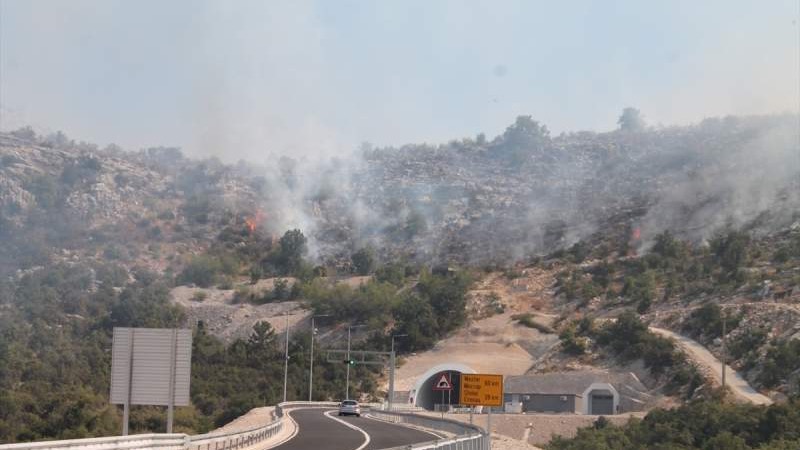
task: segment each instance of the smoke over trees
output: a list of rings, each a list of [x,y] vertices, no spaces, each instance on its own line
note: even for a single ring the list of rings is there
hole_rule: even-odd
[[[645,129],[646,125],[643,115],[638,109],[631,107],[625,107],[617,122],[621,131],[636,132],[641,131]]]
[[[795,117],[787,115],[719,118],[684,127],[644,127],[641,112],[627,107],[620,117],[620,130],[605,133],[579,132],[551,136],[547,127],[530,116],[519,116],[499,137],[456,140],[440,145],[406,145],[398,148],[364,145],[358,155],[329,160],[307,160],[282,157],[272,166],[243,164],[228,167],[216,160],[192,161],[175,148],[151,148],[138,153],[107,152],[79,143],[65,150],[71,157],[36,172],[25,172],[31,154],[13,150],[20,145],[44,145],[48,142],[23,128],[4,145],[2,176],[11,186],[0,200],[4,217],[18,233],[51,235],[57,223],[62,241],[77,238],[100,215],[124,216],[124,211],[139,206],[135,216],[151,215],[146,236],[170,239],[174,232],[206,236],[238,215],[261,209],[266,217],[259,226],[274,237],[297,228],[306,239],[305,250],[314,264],[346,270],[352,263],[350,256],[360,248],[373,247],[376,261],[389,261],[399,256],[418,262],[473,264],[514,262],[596,238],[611,228],[631,230],[617,236],[612,251],[646,251],[662,231],[670,229],[677,238],[700,242],[712,239],[719,229],[748,227],[757,234],[792,225],[792,212],[800,203]],[[283,254],[263,264],[264,273],[270,273],[270,265],[291,266],[285,274],[299,270],[295,256]],[[45,245],[60,245],[56,240],[26,239]],[[57,213],[61,220],[40,219]],[[630,240],[631,231],[638,230],[639,237]],[[179,207],[167,203],[177,198]]]

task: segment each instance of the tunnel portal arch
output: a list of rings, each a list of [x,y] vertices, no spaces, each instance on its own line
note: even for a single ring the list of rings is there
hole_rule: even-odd
[[[459,400],[460,384],[459,375],[462,373],[473,374],[477,371],[466,365],[458,363],[444,363],[431,368],[417,378],[409,397],[411,405],[431,410],[434,410],[434,405],[442,403],[449,404],[458,404]],[[438,391],[433,391],[433,385],[437,380],[440,373],[450,373],[454,388],[450,393],[446,392],[442,393]]]
[[[611,415],[617,413],[619,406],[619,394],[612,384],[606,383],[592,383],[584,392],[582,396],[584,400],[584,414],[593,415]]]

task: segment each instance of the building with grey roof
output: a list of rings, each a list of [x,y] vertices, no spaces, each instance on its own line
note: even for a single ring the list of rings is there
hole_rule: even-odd
[[[504,411],[516,413],[529,412],[610,415],[620,412],[620,390],[640,393],[647,390],[633,374],[613,374],[596,371],[571,371],[506,377],[504,383]]]

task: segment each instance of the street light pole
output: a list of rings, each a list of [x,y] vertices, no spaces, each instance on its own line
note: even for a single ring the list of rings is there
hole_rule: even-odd
[[[313,366],[314,358],[313,360],[314,350],[314,336],[316,332],[314,321],[316,317],[328,317],[330,314],[322,314],[322,315],[311,316],[311,344],[310,355],[309,378],[309,396],[308,401],[311,402],[312,401],[313,381]]]
[[[395,375],[396,357],[394,348],[395,338],[400,337],[407,337],[407,334],[400,334],[396,335],[392,335],[391,338],[390,366],[389,375],[389,384],[388,403],[389,411],[393,411],[394,393],[394,381]]]
[[[285,350],[284,375],[283,398],[283,402],[287,402],[287,394],[288,372],[288,364],[289,356],[288,352],[289,346],[289,312],[287,309],[286,314],[286,325]]]
[[[359,325],[354,325],[348,326],[348,330],[347,353],[347,359],[350,360],[351,340],[351,330],[354,328],[366,326],[366,325],[361,324]],[[350,399],[349,394],[349,381],[350,365],[348,361],[346,371],[346,394],[345,399]]]
[[[722,327],[722,335],[721,339],[722,353],[721,357],[722,361],[721,374],[721,382],[723,390],[725,389],[726,385],[726,361],[727,357],[726,352],[726,327],[727,317],[725,314],[724,310],[722,310],[722,320],[723,318]]]
[[[345,400],[349,399],[349,379],[350,365],[349,361],[350,359],[351,337],[351,328],[353,327],[348,326],[348,330],[347,353],[347,357],[348,361],[346,369],[346,391]]]

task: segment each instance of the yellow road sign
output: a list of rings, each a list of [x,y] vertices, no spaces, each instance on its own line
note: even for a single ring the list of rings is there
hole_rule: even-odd
[[[460,396],[459,403],[463,405],[484,406],[503,406],[503,376],[494,374],[460,374]]]

